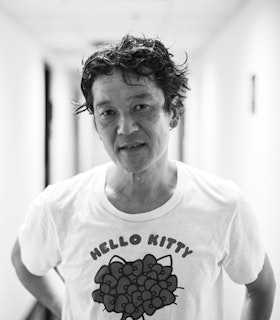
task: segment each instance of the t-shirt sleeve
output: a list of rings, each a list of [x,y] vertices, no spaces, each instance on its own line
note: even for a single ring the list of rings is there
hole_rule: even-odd
[[[229,229],[225,256],[223,262],[224,268],[231,279],[235,282],[241,284],[247,284],[253,282],[257,277],[263,267],[265,255],[264,247],[262,242],[257,219],[252,209],[250,202],[246,199],[242,193],[240,193],[237,207]]]
[[[61,259],[57,235],[54,224],[48,204],[48,196],[51,187],[47,187],[39,196],[37,196],[31,205],[23,224],[20,229],[18,238],[21,250],[21,257],[23,262],[26,267],[32,274],[40,276],[44,275],[52,268],[56,266],[60,263]]]

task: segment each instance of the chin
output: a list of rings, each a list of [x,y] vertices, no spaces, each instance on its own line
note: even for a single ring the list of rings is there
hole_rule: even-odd
[[[140,173],[148,170],[151,166],[152,165],[148,163],[144,163],[143,162],[139,163],[122,163],[120,164],[122,168],[126,171],[130,173]]]

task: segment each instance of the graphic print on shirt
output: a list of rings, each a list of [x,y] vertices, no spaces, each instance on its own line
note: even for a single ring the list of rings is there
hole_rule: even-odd
[[[99,285],[98,289],[92,292],[92,297],[95,302],[103,304],[107,312],[113,312],[122,314],[120,320],[131,319],[135,320],[140,318],[144,319],[145,314],[151,316],[159,309],[167,307],[175,303],[176,297],[174,293],[178,286],[178,281],[177,276],[173,274],[172,259],[171,255],[166,256],[156,259],[152,254],[148,254],[142,259],[128,262],[118,256],[113,256],[107,265],[103,265],[97,273],[94,280]]]

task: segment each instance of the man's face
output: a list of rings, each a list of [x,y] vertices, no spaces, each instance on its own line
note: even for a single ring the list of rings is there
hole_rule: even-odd
[[[94,113],[95,122],[97,130],[107,152],[116,165],[129,172],[134,173],[140,172],[146,170],[152,166],[157,167],[158,162],[167,160],[169,130],[169,126],[171,119],[171,115],[165,112],[163,108],[165,100],[163,92],[150,77],[143,77],[137,78],[131,75],[129,85],[125,83],[121,73],[117,71],[110,75],[103,75],[98,77],[93,84],[92,88]]]

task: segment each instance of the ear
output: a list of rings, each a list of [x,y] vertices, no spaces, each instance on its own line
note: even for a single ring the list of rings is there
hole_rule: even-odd
[[[171,112],[171,118],[169,126],[170,126],[170,129],[172,129],[176,127],[177,127],[177,126],[179,122],[179,117],[177,109],[172,109]]]
[[[169,124],[170,128],[171,129],[172,129],[176,127],[177,127],[177,126],[179,122],[179,120],[177,119],[172,119],[170,122],[170,126]]]

